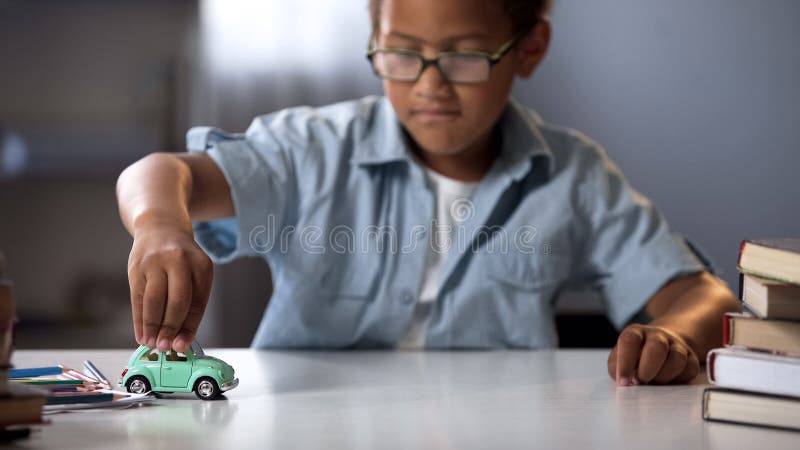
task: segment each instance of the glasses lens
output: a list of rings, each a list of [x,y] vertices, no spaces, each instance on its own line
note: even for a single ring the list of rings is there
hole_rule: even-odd
[[[379,51],[373,54],[373,64],[376,71],[381,77],[396,80],[415,80],[420,72],[422,62],[419,56],[412,54],[390,51]]]
[[[446,56],[440,57],[439,65],[443,73],[447,79],[453,82],[462,82],[467,83],[482,82],[488,80],[491,67],[489,61],[485,58],[477,56],[457,55]]]

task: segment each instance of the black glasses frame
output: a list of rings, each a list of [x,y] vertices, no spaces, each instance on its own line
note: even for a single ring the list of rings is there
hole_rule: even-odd
[[[518,36],[515,36],[504,44],[494,53],[489,53],[477,51],[459,52],[454,52],[450,51],[437,53],[434,58],[425,58],[420,52],[402,49],[386,48],[373,48],[373,41],[370,39],[366,55],[376,75],[382,78],[394,81],[411,82],[416,82],[430,65],[434,65],[438,68],[443,77],[450,82],[466,84],[486,82],[488,78],[482,80],[470,81],[454,81],[449,79],[440,66],[440,59],[447,57],[456,57],[461,56],[474,58],[476,57],[485,59],[489,65],[489,72],[511,50],[518,40]],[[374,64],[374,56],[378,53],[389,53],[417,57],[422,63],[420,69],[414,78],[395,78],[385,76],[379,73]]]

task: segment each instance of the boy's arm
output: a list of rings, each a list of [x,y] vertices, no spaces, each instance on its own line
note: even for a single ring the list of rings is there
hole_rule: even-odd
[[[117,196],[122,222],[134,239],[128,263],[128,271],[135,336],[138,343],[165,351],[172,347],[181,352],[191,344],[201,320],[210,291],[213,267],[209,258],[194,241],[191,220],[210,220],[234,215],[234,210],[229,187],[222,173],[214,161],[206,155],[154,153],[138,161],[123,171],[117,182]]]
[[[671,280],[652,297],[645,307],[645,313],[653,319],[648,325],[630,325],[621,332],[616,345],[609,356],[608,373],[621,386],[643,383],[679,383],[691,381],[698,373],[708,351],[722,344],[722,318],[725,312],[739,311],[738,302],[728,288],[718,279],[707,272],[700,272]]]

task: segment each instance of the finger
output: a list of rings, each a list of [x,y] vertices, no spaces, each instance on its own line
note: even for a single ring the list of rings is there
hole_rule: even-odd
[[[642,350],[637,372],[639,380],[644,383],[648,383],[657,375],[667,359],[670,348],[670,342],[663,334],[657,333],[652,333],[646,337]]]
[[[607,366],[608,374],[612,379],[616,379],[616,371],[617,349],[616,345],[611,351],[608,358]]]
[[[631,326],[622,331],[619,337],[617,345],[618,349],[616,379],[618,386],[627,386],[634,383],[635,370],[638,362],[644,337],[643,332],[639,327]]]
[[[212,283],[213,273],[210,264],[207,269],[200,270],[193,277],[193,292],[192,299],[187,314],[180,330],[177,336],[173,342],[173,348],[179,351],[183,351],[190,346],[195,337],[203,316],[209,297]]]
[[[189,270],[174,269],[169,271],[168,276],[168,296],[163,319],[158,333],[157,346],[160,351],[168,351],[171,347],[172,341],[179,332],[188,312],[192,294],[192,282]]]
[[[157,269],[146,275],[146,285],[143,298],[143,339],[146,345],[151,348],[156,348],[156,340],[163,316],[167,293],[167,282],[166,273],[159,269]]]
[[[693,380],[697,376],[700,371],[700,366],[699,361],[697,357],[693,351],[689,351],[687,357],[687,361],[684,369],[682,373],[672,381],[676,383],[687,383]]]
[[[665,384],[670,382],[677,378],[682,373],[686,366],[688,358],[688,351],[682,346],[677,344],[673,344],[670,349],[667,359],[659,372],[653,380],[653,383],[660,384]]]
[[[132,317],[136,342],[141,345],[144,343],[143,336],[143,314],[142,310],[145,287],[146,285],[144,279],[137,274],[129,274],[130,297],[132,312]]]

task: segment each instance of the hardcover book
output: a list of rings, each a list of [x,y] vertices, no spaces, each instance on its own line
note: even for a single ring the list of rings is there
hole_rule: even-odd
[[[741,347],[769,352],[800,356],[800,322],[784,320],[760,319],[752,315],[737,313],[726,313],[723,322],[723,345]]]
[[[739,253],[738,270],[743,273],[795,284],[800,284],[800,238],[787,238],[783,239],[762,239],[746,240],[742,242]]]
[[[703,391],[702,417],[707,420],[793,430],[800,430],[800,401],[794,398],[716,388],[708,388]]]
[[[742,274],[740,281],[740,298],[743,303],[760,318],[800,320],[800,285],[789,284],[778,281],[763,278],[751,275]]]
[[[796,397],[800,400],[800,358],[732,348],[713,349],[708,355],[706,367],[709,381],[721,387],[759,392],[764,393]]]

